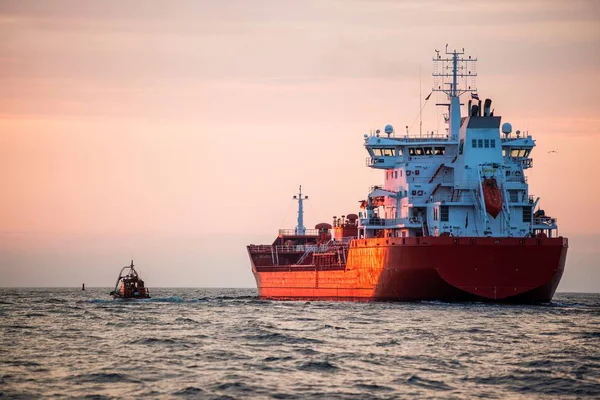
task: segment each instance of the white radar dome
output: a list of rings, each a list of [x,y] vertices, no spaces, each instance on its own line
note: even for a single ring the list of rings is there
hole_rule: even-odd
[[[507,122],[503,124],[501,129],[503,133],[508,134],[512,132],[512,125],[509,123]]]
[[[385,133],[390,134],[394,132],[394,129],[392,125],[388,124],[389,125],[386,125],[384,129],[385,131]]]

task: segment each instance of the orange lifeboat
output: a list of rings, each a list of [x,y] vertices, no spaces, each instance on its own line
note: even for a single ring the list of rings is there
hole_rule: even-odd
[[[483,180],[482,184],[485,206],[487,212],[495,219],[502,209],[502,195],[495,178],[487,178]]]

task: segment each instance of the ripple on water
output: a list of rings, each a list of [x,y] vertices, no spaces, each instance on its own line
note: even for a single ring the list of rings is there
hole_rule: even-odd
[[[559,305],[515,307],[483,304],[395,303],[273,302],[258,300],[254,290],[234,289],[153,289],[154,300],[120,301],[107,298],[108,288],[91,289],[83,293],[74,289],[0,289],[0,390],[5,397],[46,398],[100,398],[111,395],[119,384],[125,389],[121,397],[176,398],[240,398],[322,399],[407,398],[451,398],[579,397],[600,398],[600,360],[599,329],[600,295],[557,294]]]
[[[270,333],[263,333],[243,335],[243,339],[250,341],[257,342],[273,344],[273,343],[282,344],[304,344],[308,343],[313,344],[319,344],[324,343],[322,340],[305,337],[285,335],[277,332]]]
[[[309,361],[307,362],[299,363],[296,368],[303,371],[318,372],[327,372],[331,373],[339,370],[339,367],[333,364],[328,361]]]
[[[410,385],[428,389],[447,391],[452,389],[452,387],[441,381],[430,379],[423,378],[416,375],[411,375],[409,378],[404,380],[403,382],[408,383]],[[402,381],[397,380],[396,379],[395,383],[402,383]]]
[[[597,382],[582,380],[561,376],[527,372],[520,374],[511,374],[496,376],[481,377],[473,378],[472,381],[478,384],[503,386],[511,391],[519,393],[531,393],[542,394],[550,396],[557,396],[573,394],[582,395],[600,395],[600,387]]]
[[[89,383],[105,383],[130,382],[137,383],[141,381],[127,374],[111,372],[99,372],[101,373],[80,374],[68,377],[67,380],[72,381],[76,383],[82,384]]]
[[[173,395],[178,396],[198,396],[205,392],[200,388],[189,386],[184,389],[174,392]]]
[[[188,342],[181,339],[163,338],[147,337],[149,338],[142,338],[131,340],[126,342],[126,344],[131,345],[139,345],[156,346],[160,347],[161,346],[168,346],[166,347],[174,346],[178,346],[186,348],[191,348],[192,344]]]
[[[390,387],[376,384],[362,383],[357,383],[353,385],[354,387],[359,389],[364,390],[371,392],[382,391],[393,391],[394,389]]]

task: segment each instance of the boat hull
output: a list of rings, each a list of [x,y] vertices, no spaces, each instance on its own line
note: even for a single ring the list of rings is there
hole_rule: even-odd
[[[252,252],[250,254],[260,299],[377,301],[412,301],[429,300],[452,301],[495,301],[525,303],[547,302],[551,300],[563,274],[569,241],[565,238],[484,238],[423,237],[413,238],[357,239],[350,243],[346,264],[335,266],[293,265],[256,265]]]

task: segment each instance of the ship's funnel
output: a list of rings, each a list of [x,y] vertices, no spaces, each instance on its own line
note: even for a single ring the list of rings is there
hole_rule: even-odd
[[[484,108],[484,116],[490,116],[491,102],[492,102],[491,99],[487,98],[489,99],[485,99]]]
[[[473,115],[471,114],[472,106],[472,100],[469,100],[468,103],[467,115],[469,116]]]
[[[478,102],[478,112],[477,116],[481,116],[482,107],[482,103],[480,99]]]
[[[479,114],[479,107],[476,103],[475,105],[472,105],[472,107],[471,111],[470,116],[478,116]]]

